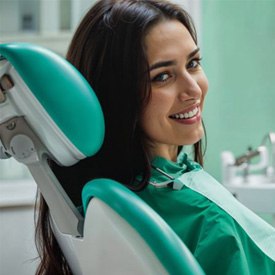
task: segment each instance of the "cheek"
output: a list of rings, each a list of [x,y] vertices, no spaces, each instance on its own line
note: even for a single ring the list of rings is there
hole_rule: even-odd
[[[146,129],[150,128],[150,125],[154,125],[156,122],[157,118],[159,115],[159,110],[161,110],[157,107],[160,105],[156,102],[151,100],[145,108],[145,109],[142,116],[142,121],[141,119],[143,129],[146,131]]]
[[[154,92],[153,90],[151,98],[148,104],[145,108],[145,114],[146,114],[154,119],[160,116],[166,116],[171,104],[172,99],[169,93],[168,92],[156,91]]]
[[[151,98],[144,111],[142,116],[141,123],[142,128],[146,131],[150,130],[150,128],[154,128],[158,126],[156,125],[162,124],[165,120],[169,113],[171,102],[172,100],[169,95],[164,94],[160,92],[159,93],[155,92],[157,93],[152,93],[152,94]]]

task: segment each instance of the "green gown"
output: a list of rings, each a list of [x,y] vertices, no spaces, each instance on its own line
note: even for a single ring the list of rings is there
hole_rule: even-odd
[[[202,169],[200,165],[188,159],[186,154],[183,154],[177,163],[172,162],[160,157],[155,158],[152,163],[152,176],[149,184],[143,191],[136,193],[155,210],[170,226],[179,236],[191,251],[200,264],[206,274],[212,275],[213,274],[221,275],[225,274],[238,275],[275,275],[275,229],[241,204],[219,183]],[[161,182],[166,182],[170,179],[162,172],[157,171],[158,168],[174,178],[176,183],[177,189],[169,187],[161,187]]]

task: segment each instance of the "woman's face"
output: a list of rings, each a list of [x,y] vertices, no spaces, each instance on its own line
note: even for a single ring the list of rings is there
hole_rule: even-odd
[[[161,156],[176,161],[178,145],[190,145],[195,143],[201,139],[204,133],[201,116],[204,100],[208,87],[208,81],[200,65],[200,52],[192,37],[185,26],[177,20],[164,21],[154,26],[148,33],[145,38],[145,43],[150,71],[151,89],[151,98],[143,113],[141,121],[143,129],[150,141],[152,157],[157,156]]]

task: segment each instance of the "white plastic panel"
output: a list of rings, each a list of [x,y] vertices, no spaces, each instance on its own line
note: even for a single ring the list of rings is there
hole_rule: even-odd
[[[56,231],[56,235],[60,244],[76,275],[80,274],[87,275],[91,274],[134,275],[160,275],[168,274],[162,265],[145,242],[135,230],[123,219],[108,206],[100,200],[93,198],[89,204],[87,211],[84,228],[84,238],[74,238]]]

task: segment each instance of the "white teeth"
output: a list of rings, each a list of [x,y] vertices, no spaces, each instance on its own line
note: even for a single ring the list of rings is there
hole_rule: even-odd
[[[184,113],[172,115],[171,118],[180,119],[185,119],[195,117],[193,116],[197,115],[197,114],[199,110],[197,106],[194,110]]]

